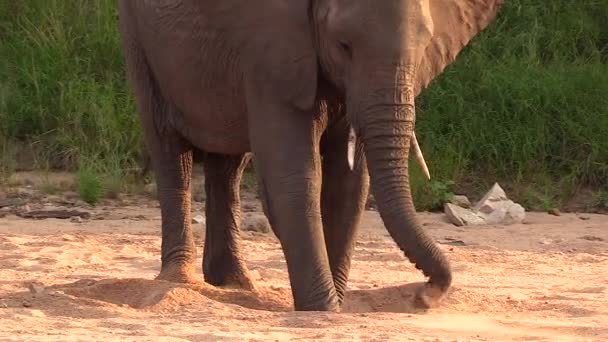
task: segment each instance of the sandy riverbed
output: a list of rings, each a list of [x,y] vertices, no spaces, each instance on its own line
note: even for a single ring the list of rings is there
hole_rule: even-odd
[[[274,234],[243,232],[244,251],[259,288],[259,293],[214,288],[210,286],[186,286],[152,280],[159,269],[160,238],[159,234],[160,212],[153,200],[117,207],[101,207],[93,210],[104,220],[93,219],[78,223],[67,220],[29,220],[10,215],[0,219],[0,340],[36,341],[119,340],[145,341],[282,340],[526,341],[608,341],[608,216],[567,214],[557,217],[542,213],[529,213],[524,225],[459,228],[446,223],[442,214],[421,213],[420,218],[432,236],[441,243],[453,265],[455,275],[453,288],[441,307],[423,313],[412,311],[410,283],[424,281],[422,275],[403,257],[386,232],[376,211],[365,212],[353,264],[344,313],[299,313],[291,311],[291,297],[283,255]],[[202,246],[203,230],[197,225],[198,246]],[[260,206],[250,205],[253,212]]]

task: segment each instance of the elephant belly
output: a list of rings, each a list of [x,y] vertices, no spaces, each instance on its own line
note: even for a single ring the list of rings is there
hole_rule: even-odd
[[[242,89],[242,77],[238,68],[230,67],[223,61],[218,61],[213,58],[206,59],[200,55],[199,49],[188,50],[176,48],[167,50],[172,52],[172,56],[156,50],[154,54],[148,54],[158,85],[166,98],[177,110],[166,114],[167,123],[178,131],[196,147],[207,152],[227,154],[237,154],[249,152],[249,139],[247,119],[247,110],[244,93]]]
[[[180,111],[173,119],[172,125],[197,148],[207,152],[226,154],[240,154],[250,151],[246,108],[240,96],[233,96],[217,94],[201,91],[196,100],[184,101],[179,105]]]
[[[168,104],[177,110],[165,112],[160,124],[174,128],[199,149],[209,152],[227,154],[239,154],[249,151],[248,125],[244,92],[242,85],[243,75],[238,59],[239,44],[229,44],[228,38],[219,31],[211,28],[210,19],[181,5],[162,7],[156,2],[142,2],[135,5],[138,15],[138,42],[141,46],[156,83]]]

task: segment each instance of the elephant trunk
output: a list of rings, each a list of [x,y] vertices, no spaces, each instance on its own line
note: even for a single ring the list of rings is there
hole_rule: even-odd
[[[360,90],[358,96],[352,97],[365,99],[354,105],[355,111],[351,119],[363,143],[369,170],[371,185],[381,217],[390,235],[412,263],[428,277],[431,287],[445,293],[451,284],[451,271],[447,259],[435,243],[423,230],[417,219],[409,185],[408,158],[415,121],[415,108],[413,80],[414,69],[398,64],[375,73],[366,89]]]

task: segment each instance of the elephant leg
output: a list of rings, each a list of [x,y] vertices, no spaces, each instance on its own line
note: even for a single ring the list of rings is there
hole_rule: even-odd
[[[354,169],[351,172],[347,159],[347,150],[349,126],[345,119],[328,129],[322,141],[323,157],[323,179],[321,203],[324,232],[331,271],[340,305],[343,301],[350,269],[352,255],[354,248],[357,231],[361,215],[364,210],[369,188],[369,178],[362,150],[359,141],[357,143]]]
[[[287,263],[295,310],[302,311],[334,311],[338,309],[337,297],[331,275],[322,228],[320,204],[321,180],[321,164],[319,151],[320,129],[312,114],[297,112],[290,108],[277,108],[267,104],[257,103],[249,107],[254,108],[255,120],[249,120],[252,149],[255,155],[254,160],[261,194],[269,221],[282,246]]]
[[[208,153],[204,157],[204,162],[206,201],[205,207],[206,215],[206,231],[203,258],[203,271],[206,282],[216,286],[233,286],[253,290],[254,285],[249,276],[248,271],[240,253],[239,244],[239,234],[241,215],[239,187],[243,172],[250,159],[249,155],[224,155]]]
[[[194,271],[194,263],[196,256],[196,248],[191,227],[191,188],[192,154],[191,149],[181,138],[175,137],[169,138],[163,137],[158,147],[152,149],[152,158],[156,175],[158,191],[158,196],[161,208],[162,226],[161,260],[162,262],[161,271],[157,279],[170,281],[191,283],[200,282]]]
[[[125,43],[130,82],[132,83],[139,114],[143,129],[145,142],[157,183],[157,189],[161,210],[162,232],[161,255],[161,271],[156,279],[178,282],[201,282],[195,275],[194,268],[196,249],[191,228],[191,192],[192,148],[190,144],[182,138],[180,134],[169,125],[169,118],[179,114],[176,108],[170,103],[164,99],[142,52],[130,38],[126,36]]]

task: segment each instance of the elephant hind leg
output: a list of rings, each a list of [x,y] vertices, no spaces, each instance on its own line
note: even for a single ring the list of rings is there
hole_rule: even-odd
[[[333,279],[340,305],[343,302],[350,269],[352,255],[354,248],[357,230],[361,215],[364,210],[369,188],[369,177],[360,146],[356,147],[356,164],[351,172],[347,158],[347,149],[349,126],[345,119],[328,128],[323,139],[323,176],[321,201],[323,224],[326,246]]]
[[[192,147],[179,133],[168,124],[172,115],[179,115],[178,110],[168,101],[163,97],[148,65],[145,55],[131,35],[125,34],[124,39],[127,66],[130,81],[134,90],[136,102],[141,122],[143,127],[145,143],[156,179],[162,219],[161,270],[158,279],[176,282],[196,283],[201,281],[194,271],[194,263],[196,255],[196,249],[191,228],[191,193]]]
[[[241,215],[239,187],[243,172],[250,159],[249,155],[225,155],[206,153],[203,161],[205,177],[206,202],[205,206],[206,216],[206,231],[203,258],[203,271],[206,282],[216,286],[232,286],[252,290],[254,286],[240,252],[239,243],[239,234]]]

